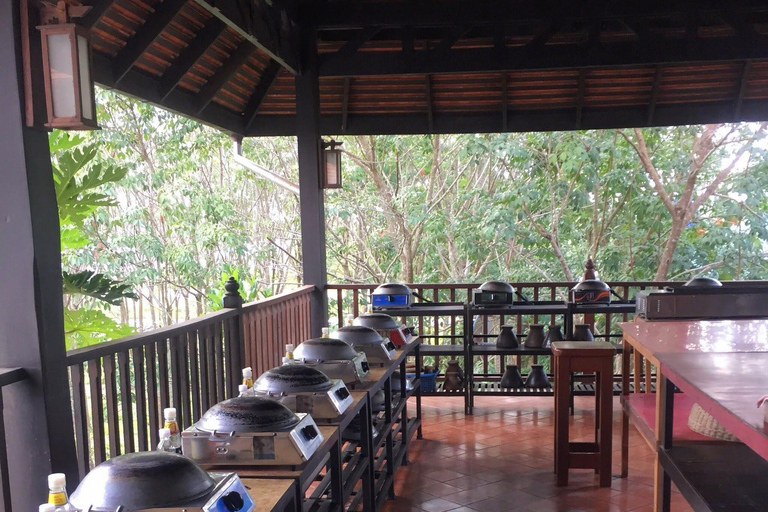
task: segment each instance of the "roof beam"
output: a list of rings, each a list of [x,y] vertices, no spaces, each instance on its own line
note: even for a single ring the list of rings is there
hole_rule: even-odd
[[[607,67],[677,63],[739,61],[768,58],[768,44],[753,45],[745,52],[740,51],[731,38],[701,39],[692,55],[684,45],[668,44],[650,47],[636,42],[596,43],[589,52],[581,53],[579,44],[536,44],[508,49],[506,58],[500,60],[493,48],[454,49],[438,53],[428,50],[408,52],[368,52],[356,54],[344,60],[324,59],[319,63],[320,76],[372,76],[390,74],[430,74],[508,71],[531,69],[572,69],[578,67]]]
[[[262,73],[260,79],[253,92],[244,110],[244,128],[246,132],[249,129],[259,111],[264,99],[269,92],[282,68],[280,64],[275,61],[271,60]]]
[[[663,66],[657,64],[652,87],[651,96],[648,109],[646,124],[650,126],[653,122],[657,102],[660,91],[663,72]]]
[[[342,117],[341,128],[342,134],[346,132],[348,120],[349,110],[349,100],[351,84],[351,77],[344,77],[343,89],[342,110]]]
[[[747,60],[744,64],[741,75],[739,89],[737,97],[735,103],[734,107],[734,111],[733,118],[737,123],[741,115],[741,111],[744,97],[746,90],[748,82],[748,77],[750,72],[751,66],[751,62]]]
[[[212,105],[202,113],[198,113],[195,100],[195,96],[179,89],[174,90],[166,98],[161,98],[158,92],[159,88],[159,81],[144,73],[134,70],[129,71],[119,83],[115,81],[110,63],[107,58],[94,52],[93,59],[94,81],[103,87],[116,90],[125,94],[150,103],[213,127],[233,135],[243,135],[242,117],[216,105]]]
[[[582,120],[583,106],[586,84],[586,70],[582,68],[579,73],[578,85],[578,89],[576,103],[576,121],[575,123],[576,129],[580,129]]]
[[[299,57],[297,41],[297,30],[293,21],[294,17],[288,10],[282,7],[282,2],[271,1],[255,2],[251,0],[192,0],[225,23],[247,41],[258,48],[290,72],[296,74],[299,70]]]
[[[159,92],[160,96],[164,98],[173,90],[199,59],[225,30],[226,26],[221,20],[215,17],[211,17],[197,34],[187,47],[183,49],[177,57],[166,70],[160,79],[160,88]]]
[[[356,53],[362,46],[373,38],[381,29],[380,27],[366,27],[361,30],[356,32],[354,36],[345,43],[334,55],[337,58],[346,58]]]
[[[242,41],[224,64],[218,68],[196,95],[197,99],[197,113],[201,113],[211,102],[215,96],[240,68],[255,51],[254,47],[247,41]]]
[[[116,83],[120,81],[142,55],[165,29],[189,0],[165,0],[156,5],[155,10],[141,26],[114,58],[113,71]]]
[[[101,0],[93,3],[89,12],[78,21],[78,24],[87,29],[92,28],[104,15],[115,2],[117,0]]]
[[[428,124],[427,123],[428,129],[427,133],[431,134],[433,133],[434,125],[433,118],[434,120],[434,110],[432,96],[432,79],[431,75],[426,75],[425,79],[426,99],[427,118]]]
[[[581,129],[602,129],[718,123],[730,120],[733,112],[733,101],[687,105],[658,105],[652,125],[647,125],[647,106],[639,106],[607,109],[601,108],[584,108],[582,115]],[[350,118],[347,135],[394,134],[428,134],[428,121],[422,112],[409,115],[358,114]],[[509,119],[509,131],[517,132],[575,130],[575,121],[572,108],[517,111]],[[455,133],[499,133],[498,112],[491,112],[474,115],[463,112],[434,114],[434,133],[446,134]],[[296,135],[296,116],[279,115],[257,116],[257,121],[248,132],[246,136],[273,136]],[[768,100],[745,100],[741,121],[759,121],[768,119]],[[340,115],[328,115],[321,118],[321,134],[326,135],[339,135]]]

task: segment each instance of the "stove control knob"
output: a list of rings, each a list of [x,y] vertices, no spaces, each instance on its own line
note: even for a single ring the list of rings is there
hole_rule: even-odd
[[[233,491],[226,494],[221,498],[223,503],[228,511],[233,512],[237,512],[241,510],[244,506],[244,501],[240,493],[236,491]]]

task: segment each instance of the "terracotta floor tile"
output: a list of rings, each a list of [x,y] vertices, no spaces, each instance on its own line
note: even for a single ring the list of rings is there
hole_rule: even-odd
[[[411,464],[399,470],[395,478],[396,500],[386,500],[382,512],[523,512],[648,512],[652,511],[654,454],[635,430],[631,428],[629,478],[621,479],[617,477],[620,467],[620,408],[617,400],[614,407],[615,417],[613,443],[613,480],[610,488],[599,488],[596,475],[591,470],[572,470],[569,475],[569,487],[556,487],[553,471],[554,430],[553,403],[551,397],[477,397],[473,416],[463,415],[463,399],[435,398],[423,399],[424,440],[415,440],[410,454]],[[593,399],[588,397],[576,397],[576,414],[571,420],[572,439],[592,440],[594,417],[592,413]],[[675,488],[672,510],[676,512],[689,512],[690,507]]]

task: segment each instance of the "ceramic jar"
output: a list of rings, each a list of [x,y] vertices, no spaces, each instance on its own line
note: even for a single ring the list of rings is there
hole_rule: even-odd
[[[544,348],[545,339],[544,326],[541,324],[530,324],[528,332],[525,338],[524,346],[527,348]]]
[[[538,364],[533,364],[525,382],[525,388],[535,388],[539,389],[544,388],[552,388],[543,366]]]
[[[524,387],[524,383],[518,367],[519,366],[513,365],[507,365],[505,372],[502,377],[500,384],[500,387],[504,389],[516,389]]]
[[[519,341],[514,330],[514,326],[510,325],[504,325],[500,328],[501,330],[499,335],[498,335],[496,344],[497,348],[513,349],[519,347]]]
[[[560,325],[550,325],[547,333],[544,345],[545,348],[550,346],[552,342],[564,341],[564,337],[562,333]]]
[[[575,324],[574,327],[574,335],[573,337],[574,341],[594,341],[594,337],[590,329],[589,324]]]
[[[458,391],[463,389],[463,382],[460,378],[458,372],[445,372],[445,379],[443,387],[443,391]]]
[[[458,377],[462,382],[464,379],[464,373],[458,361],[459,360],[448,360],[447,364],[446,373],[453,372],[457,373]]]

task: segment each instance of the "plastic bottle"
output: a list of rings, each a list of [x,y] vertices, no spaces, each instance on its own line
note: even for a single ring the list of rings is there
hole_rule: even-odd
[[[170,430],[170,439],[169,446],[177,453],[181,453],[181,436],[177,420],[177,412],[175,408],[164,408],[164,427]]]
[[[240,386],[239,384],[239,397],[249,396],[250,392],[250,388],[245,384],[241,384]]]
[[[174,453],[177,453],[177,451],[171,444],[171,433],[170,429],[166,428],[162,428],[158,431],[160,441],[157,447],[157,451],[162,451]]]
[[[253,385],[253,372],[251,367],[247,367],[242,369],[242,378],[243,376],[242,384],[247,386],[250,389]]]
[[[346,318],[346,325],[351,326],[353,325],[354,319],[354,315],[352,314],[348,314]]]
[[[327,327],[323,327],[322,330],[322,338],[329,338],[329,328]]]
[[[55,506],[55,512],[75,512],[77,509],[69,502],[69,498],[66,489],[66,476],[62,473],[55,473],[48,476],[48,485],[49,489],[48,504]]]

